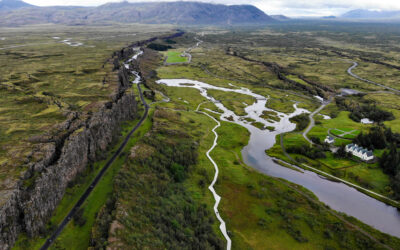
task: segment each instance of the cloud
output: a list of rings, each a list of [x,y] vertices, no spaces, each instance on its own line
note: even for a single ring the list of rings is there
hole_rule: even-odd
[[[309,16],[334,15],[338,15],[346,11],[353,9],[363,9],[386,10],[392,10],[396,9],[400,10],[400,0],[337,0],[333,1],[329,0],[210,0],[199,0],[203,2],[207,2],[229,4],[251,4],[256,6],[269,14],[283,14],[291,16],[300,16],[304,15]],[[26,2],[40,6],[61,5],[72,5],[95,6],[110,2],[120,2],[120,0],[26,0]],[[173,0],[129,0],[129,2],[146,2],[169,1],[175,1]]]

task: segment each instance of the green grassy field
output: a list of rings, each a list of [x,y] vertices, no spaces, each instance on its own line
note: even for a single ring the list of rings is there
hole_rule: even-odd
[[[339,128],[341,129],[336,129],[330,130],[330,133],[336,136],[341,137],[347,139],[353,139],[357,137],[357,136],[360,132],[359,130],[355,130],[346,128]]]
[[[222,199],[221,204],[222,216],[226,219],[228,228],[231,232],[234,249],[245,249],[249,248],[260,249],[267,245],[272,249],[310,249],[332,247],[337,248],[349,247],[364,248],[356,242],[356,238],[363,237],[356,232],[345,228],[342,232],[347,236],[333,233],[328,239],[325,235],[331,231],[330,226],[336,223],[341,224],[336,217],[320,207],[318,203],[313,203],[314,196],[298,186],[276,179],[262,175],[247,167],[236,157],[240,155],[242,144],[246,142],[245,129],[230,123],[224,123],[218,130],[220,137],[219,144],[212,156],[216,159],[221,169],[221,180],[218,185]],[[346,243],[339,241],[340,237],[356,237]]]
[[[350,134],[344,135],[342,140],[339,138],[335,139],[335,145],[338,146],[351,143],[349,139],[353,139],[362,131],[367,131],[372,125],[366,125],[359,123],[355,122],[348,117],[349,113],[343,111],[338,114],[338,116],[332,119],[324,120],[326,119],[320,119],[320,124],[318,124],[309,132],[308,137],[313,137],[311,136],[318,137],[323,142],[328,134],[328,130],[332,134],[338,136],[346,132],[355,131]]]
[[[392,193],[390,186],[390,177],[383,173],[382,169],[378,167],[377,163],[373,164],[369,164],[358,161],[354,161],[353,159],[335,157],[331,152],[326,152],[326,158],[324,158],[313,160],[302,155],[294,154],[290,154],[291,157],[296,160],[301,159],[306,161],[306,163],[316,168],[351,182],[387,196],[391,195]],[[302,136],[301,134],[293,133],[288,133],[283,136],[284,146],[286,149],[293,146],[308,145],[308,144]],[[285,156],[278,143],[274,147],[267,151],[268,155],[290,162],[293,162]]]
[[[212,155],[220,167],[220,179],[217,186],[217,191],[223,197],[220,210],[231,232],[234,249],[262,248],[267,245],[274,249],[291,249],[296,248],[305,249],[329,247],[344,247],[340,241],[326,239],[323,233],[319,237],[317,232],[323,232],[322,230],[308,228],[308,220],[317,220],[319,226],[326,222],[320,221],[320,214],[312,212],[304,214],[299,211],[313,211],[313,208],[306,208],[300,200],[305,199],[291,187],[272,178],[264,176],[243,165],[240,152],[248,139],[248,133],[244,128],[224,121],[217,131],[219,135],[218,145]],[[184,78],[195,79],[226,87],[225,79],[217,78],[205,74],[192,64],[191,66],[163,67],[158,69],[159,78]],[[300,243],[298,238],[285,229],[285,215],[266,211],[266,206],[274,210],[274,205],[285,203],[284,192],[289,192],[290,196],[294,196],[298,206],[292,216],[302,218],[291,220],[291,228],[299,228],[302,236],[309,235],[310,239],[307,243]],[[247,87],[264,95],[273,94],[274,98],[270,99],[269,104],[281,97],[282,102],[274,104],[281,111],[290,113],[293,109],[293,104],[284,99],[288,94],[295,100],[300,100],[304,102],[303,106],[312,110],[316,107],[314,103],[305,98],[260,87],[255,85],[240,83],[234,83],[240,86]],[[174,88],[164,88],[172,100],[170,104],[158,104],[162,106],[180,108],[182,104],[181,100],[194,99],[194,104],[186,104],[185,107],[190,110],[202,100],[192,95],[198,95],[198,91],[185,88],[178,89]],[[189,186],[195,193],[196,197],[206,200],[208,204],[212,204],[210,197],[204,198],[207,189],[199,190],[198,183],[200,176],[193,180]],[[199,166],[207,166],[208,176],[211,176],[213,168],[204,156],[207,147],[201,144],[203,149],[200,154]],[[301,134],[289,134],[286,141],[290,145],[298,145],[306,142]],[[347,117],[345,113],[338,118],[343,121],[330,121],[332,127],[341,124],[340,128],[354,125]],[[194,56],[194,61],[201,60],[202,55]],[[280,146],[276,145],[276,154],[278,157]],[[230,105],[233,110],[235,105],[222,101],[226,105]],[[330,220],[335,220],[334,217],[328,216],[326,223]],[[215,91],[209,91],[211,95],[220,94]],[[207,103],[207,108],[211,107],[212,103]],[[350,240],[351,244],[358,244]],[[224,98],[218,96],[218,100]],[[354,232],[348,232],[354,236]],[[211,130],[212,125],[208,125]]]
[[[186,57],[180,56],[182,55],[182,51],[171,51],[171,50],[166,53],[167,58],[166,63],[183,63],[188,61],[188,58]]]
[[[211,154],[221,170],[216,190],[222,197],[220,212],[225,221],[233,241],[233,249],[262,248],[267,245],[274,249],[304,249],[330,247],[340,248],[345,247],[358,247],[362,248],[371,243],[366,238],[347,226],[320,204],[312,194],[298,186],[260,174],[243,164],[240,151],[247,142],[249,137],[248,131],[244,128],[228,122],[222,122],[222,126],[217,131],[219,135],[218,146]],[[183,184],[196,202],[204,202],[212,214],[211,208],[214,201],[207,188],[214,174],[214,168],[204,154],[211,146],[214,136],[210,130],[216,125],[213,121],[201,114],[195,113],[190,107],[189,110],[180,111],[166,110],[154,120],[156,124],[165,124],[168,129],[188,133],[199,141],[198,158],[197,164],[191,168],[190,174]],[[181,91],[169,92],[169,97],[174,100],[185,97],[191,90],[183,87]],[[134,236],[132,232],[121,229],[117,235],[125,239]],[[135,210],[141,205],[135,201],[126,200],[122,203],[126,209],[137,203]],[[376,236],[385,238],[385,243],[393,240],[376,232],[372,228],[367,229]],[[157,237],[152,242],[143,241],[143,247],[157,244]],[[219,236],[218,224],[214,222],[214,230]],[[334,224],[341,228],[339,233],[332,228]],[[169,104],[161,103],[157,106],[171,105],[172,109],[175,102]],[[132,218],[120,217],[120,221],[134,219]],[[145,233],[137,231],[136,234],[139,238]],[[341,241],[341,237],[347,237],[346,242]],[[324,235],[330,234],[329,239]],[[175,108],[180,108],[179,103]],[[119,241],[113,241],[114,245]],[[398,244],[394,240],[392,244]],[[297,141],[293,139],[293,144]]]
[[[208,93],[217,100],[221,102],[225,107],[233,111],[236,115],[241,116],[247,115],[244,109],[248,106],[253,104],[256,100],[252,97],[247,95],[235,93],[216,90],[208,90]]]
[[[288,91],[279,91],[273,88],[278,84],[276,77],[266,70],[262,70],[262,66],[233,57],[214,50],[217,45],[212,44],[210,40],[205,39],[206,43],[200,52],[193,54],[193,63],[189,66],[162,67],[158,69],[158,77],[163,78],[182,78],[195,79],[219,86],[228,87],[230,81],[236,86],[248,88],[269,98],[266,106],[278,111],[288,113],[294,111],[293,104],[298,101],[298,106],[313,111],[318,105],[314,99],[305,97]],[[372,169],[368,165],[348,160],[335,158],[328,154],[327,158],[315,163],[331,173],[342,175],[346,179],[373,189],[387,195],[389,180],[375,164]],[[285,58],[281,55],[279,63],[284,66],[286,62],[294,68],[294,72],[304,74],[311,80],[319,82],[318,78],[308,76],[307,73],[312,72],[321,76],[328,75],[322,82],[330,81],[329,87],[350,87],[340,82],[344,78],[348,82],[355,82],[344,71],[351,65],[339,60],[321,60],[301,58],[304,53],[312,54],[312,51],[303,51],[299,52],[291,51],[291,55],[298,53],[298,57]],[[308,137],[317,137],[323,142],[330,130],[332,134],[339,136],[345,132],[354,131],[335,140],[335,147],[350,143],[361,131],[367,131],[371,126],[352,121],[349,117],[349,112],[339,110],[333,101],[321,113],[332,116],[334,118],[326,120],[316,115],[317,125],[309,132]],[[218,94],[218,91],[208,91],[237,114],[242,115],[244,106],[242,102],[226,101],[224,95],[231,96],[231,92]],[[278,53],[268,53],[259,58],[261,52],[268,49],[262,47],[257,49],[257,56],[254,51],[243,49],[242,53],[246,53],[247,56],[269,61],[277,61]],[[287,134],[284,138],[285,147],[307,143],[300,134]],[[273,156],[287,160],[277,145],[274,149]],[[294,75],[288,75],[289,78],[307,86],[308,84]],[[186,92],[195,100],[191,93],[197,94],[191,90],[179,90]],[[358,88],[370,88],[361,82]],[[341,76],[335,80],[336,86],[331,80],[336,75]],[[302,66],[303,61],[307,61],[308,68]],[[200,102],[196,100],[194,105],[183,105],[186,107],[195,105]],[[270,114],[266,114],[265,118],[272,118]],[[371,98],[375,98],[376,94],[371,94]],[[208,71],[203,70],[205,65]],[[299,69],[292,65],[298,65]],[[337,70],[341,71],[340,75]]]

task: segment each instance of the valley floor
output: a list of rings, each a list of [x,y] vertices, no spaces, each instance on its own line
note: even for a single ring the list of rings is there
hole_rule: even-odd
[[[263,249],[267,246],[271,249],[396,249],[400,247],[400,213],[395,207],[400,196],[398,173],[393,173],[382,167],[381,161],[366,163],[348,155],[340,156],[335,151],[380,127],[388,145],[374,147],[374,155],[382,157],[390,151],[389,144],[396,141],[400,111],[396,94],[376,85],[357,79],[346,73],[351,64],[347,59],[362,60],[367,56],[373,58],[377,52],[390,63],[396,64],[383,50],[369,52],[359,35],[342,32],[340,37],[345,45],[333,43],[335,30],[323,34],[306,27],[299,34],[284,26],[279,33],[274,27],[255,31],[194,28],[183,36],[174,38],[173,49],[167,52],[160,52],[143,47],[144,52],[138,62],[146,102],[150,104],[149,116],[76,215],[49,249],[94,249],[158,248],[175,249],[197,247],[203,249]],[[104,161],[96,163],[70,187],[49,222],[47,230],[38,237],[20,236],[15,249],[38,249],[68,212],[100,168]],[[383,200],[394,206],[389,206],[346,185],[323,178],[312,172],[295,167],[306,165],[389,198]],[[384,66],[364,61],[354,71],[363,78],[377,81],[372,70]],[[385,66],[389,73],[378,82],[396,88],[394,68]],[[383,119],[375,124],[366,124],[356,121],[360,115]],[[363,94],[344,96],[339,95],[345,87]],[[152,41],[155,48],[170,44],[164,38]],[[323,143],[328,134],[336,140],[331,146]],[[132,121],[123,126],[123,136],[136,121]],[[307,128],[310,123],[309,114],[317,110],[313,116],[314,126]],[[182,52],[190,53],[190,60],[180,56]],[[321,108],[320,99],[331,101]],[[392,130],[392,135],[384,129],[383,124]],[[353,37],[359,44],[349,44]],[[278,158],[282,160],[281,165],[275,164]],[[386,39],[394,39],[390,33]],[[116,148],[109,150],[110,156]]]

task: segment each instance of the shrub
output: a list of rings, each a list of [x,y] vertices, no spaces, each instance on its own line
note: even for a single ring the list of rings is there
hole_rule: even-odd
[[[392,120],[394,119],[394,115],[391,112],[383,110],[379,108],[373,103],[368,100],[362,99],[362,97],[355,100],[350,99],[343,97],[337,97],[336,102],[337,106],[343,109],[351,112],[349,118],[359,123],[361,119],[366,118],[370,119],[376,122],[380,122]]]
[[[292,146],[287,148],[287,151],[288,153],[299,154],[306,156],[309,158],[314,159],[322,158],[326,158],[326,156],[325,154],[320,147],[311,147],[307,145],[303,145],[299,146]]]
[[[80,227],[81,227],[86,223],[86,219],[83,214],[84,210],[82,207],[78,209],[74,215],[73,218],[74,223]]]
[[[170,168],[170,171],[173,177],[176,182],[181,182],[185,179],[186,175],[185,171],[185,167],[179,164],[175,163],[173,163]]]
[[[171,39],[166,39],[165,42],[169,44],[176,44],[177,42]]]

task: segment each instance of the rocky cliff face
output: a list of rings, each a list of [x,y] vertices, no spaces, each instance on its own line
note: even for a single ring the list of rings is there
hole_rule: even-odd
[[[134,95],[128,90],[130,86],[127,70],[123,67],[117,67],[118,85],[110,101],[93,114],[70,113],[67,121],[60,125],[52,133],[38,139],[39,151],[34,153],[42,156],[40,161],[30,164],[15,187],[9,193],[8,200],[0,206],[0,249],[10,249],[20,232],[25,232],[31,236],[37,235],[45,226],[52,213],[62,198],[69,182],[73,181],[77,175],[85,169],[89,162],[94,161],[99,157],[96,152],[104,152],[118,132],[121,122],[133,119],[137,112],[137,105]],[[132,50],[126,49],[114,54],[114,58],[118,61],[127,58],[132,55]]]

